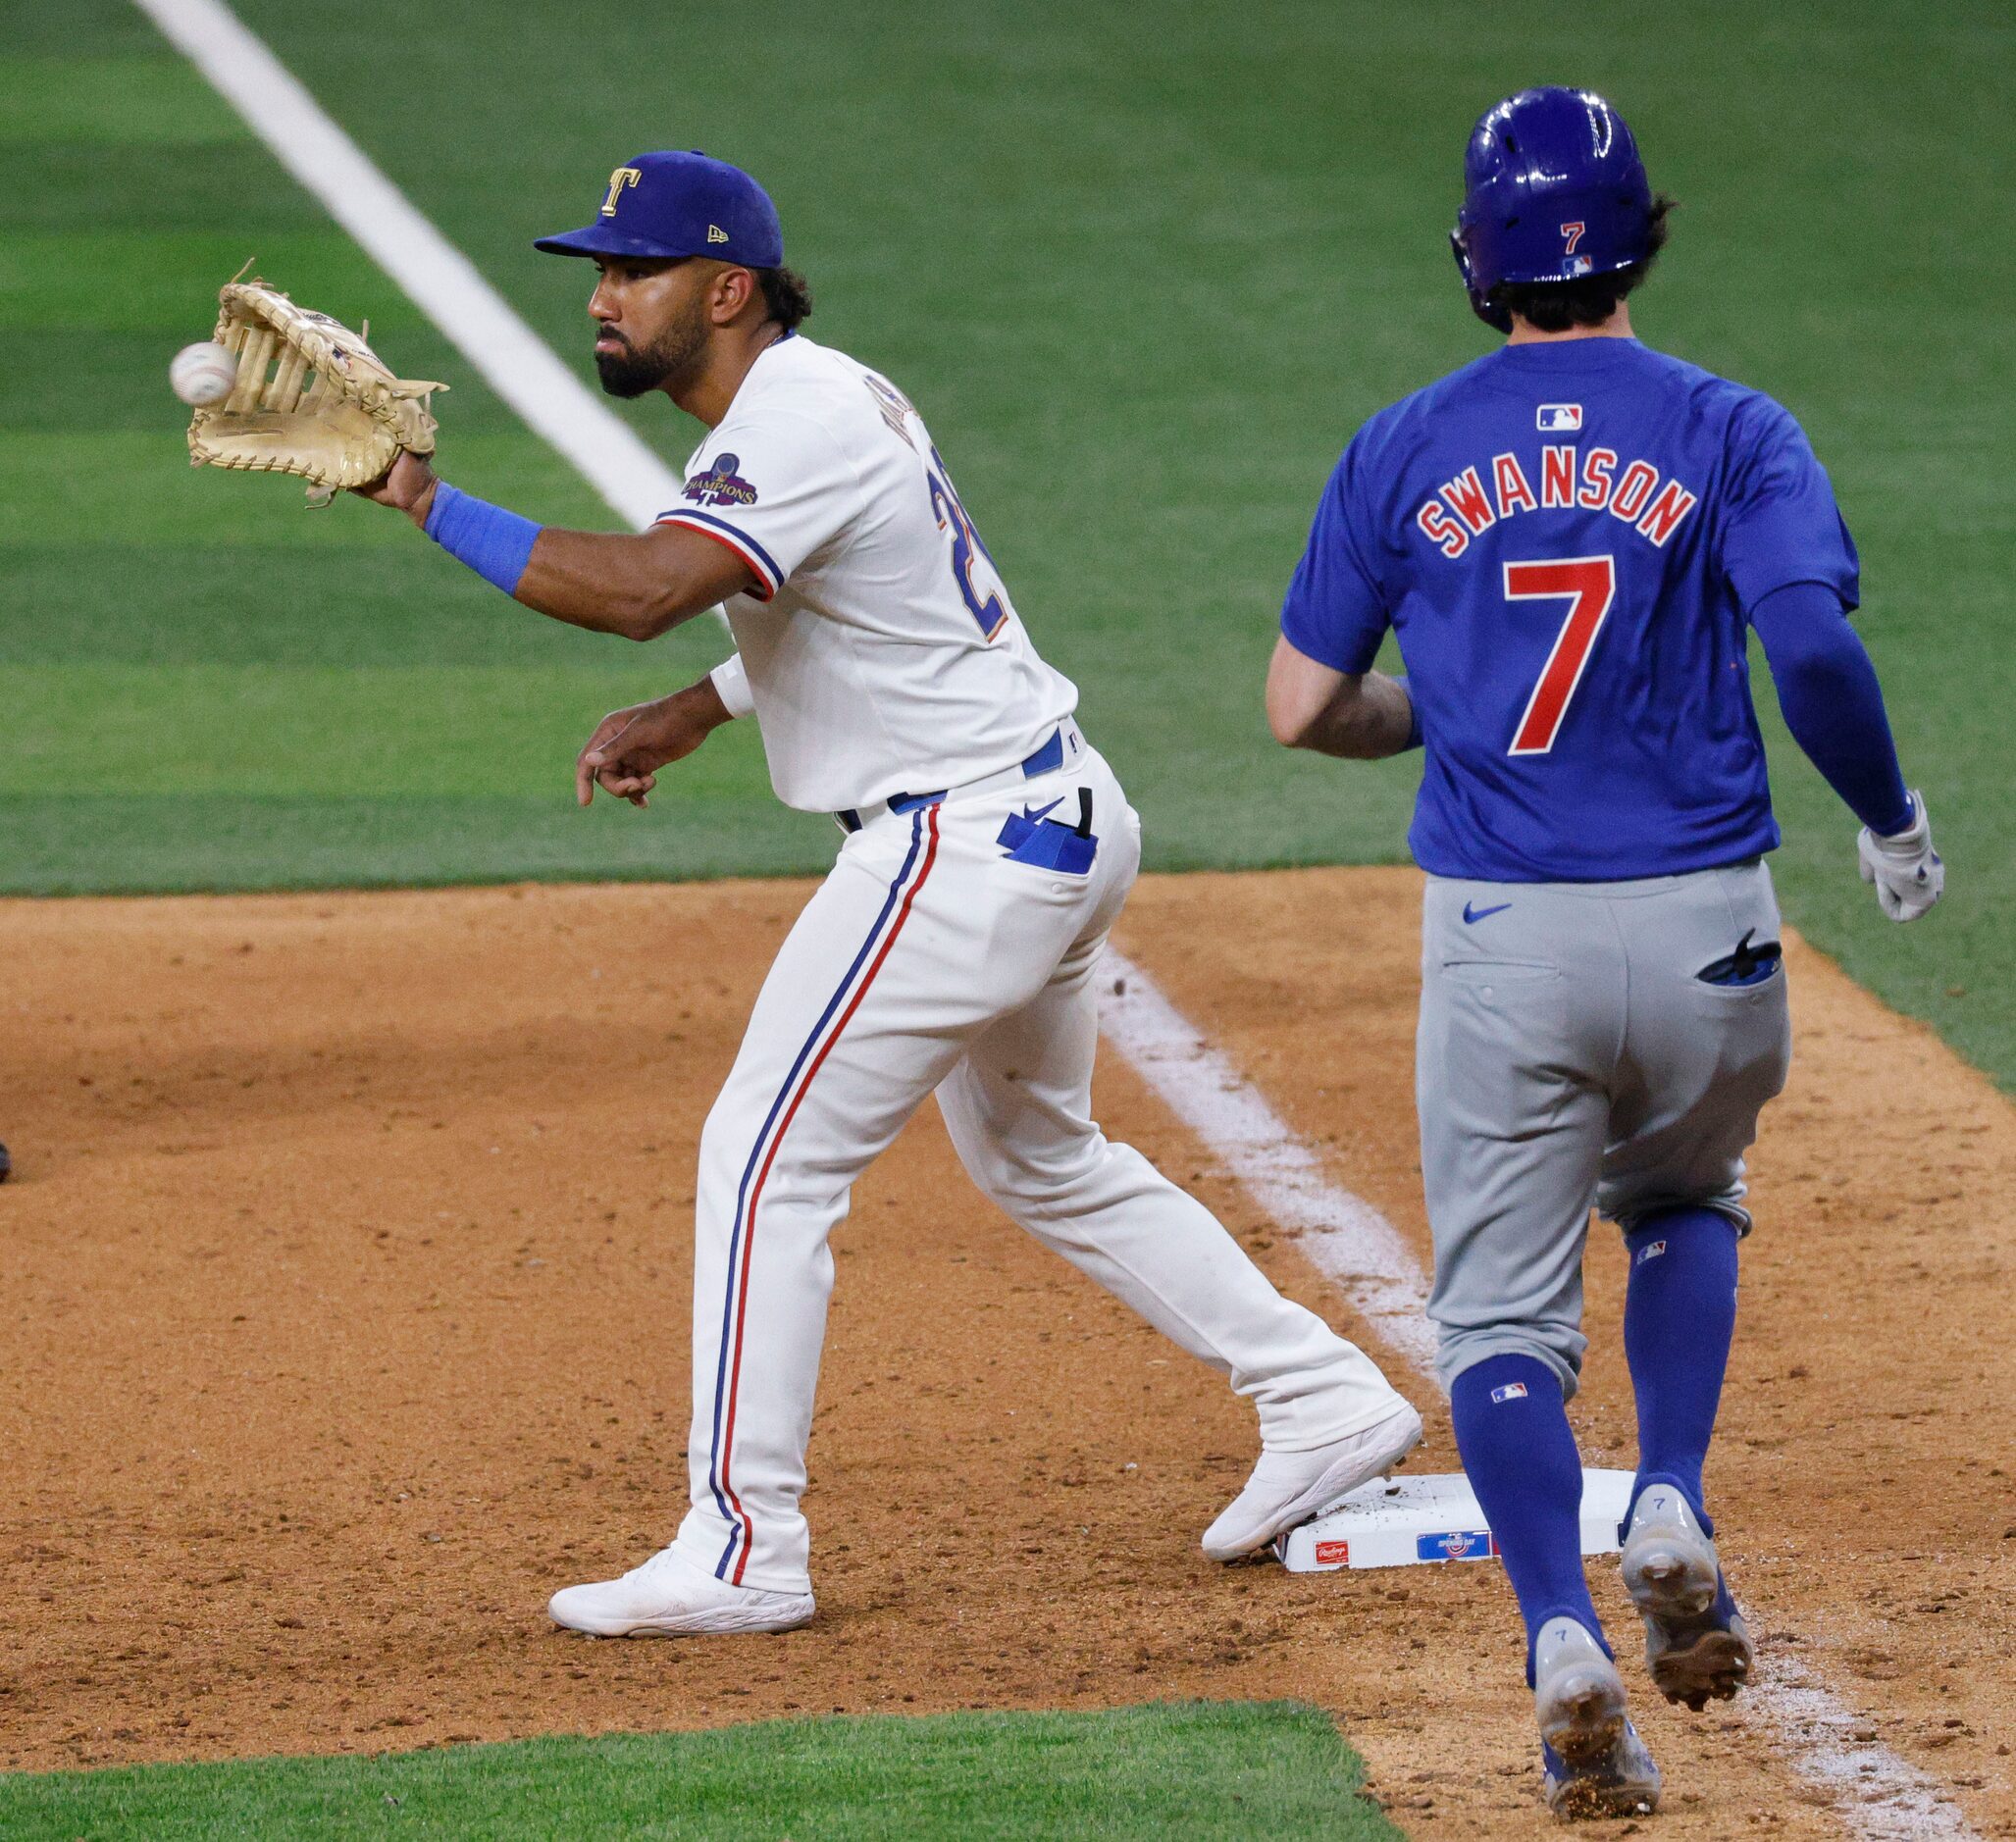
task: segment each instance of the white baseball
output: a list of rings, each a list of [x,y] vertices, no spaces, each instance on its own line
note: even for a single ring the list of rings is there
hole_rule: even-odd
[[[199,407],[215,405],[229,396],[236,381],[237,363],[234,357],[220,344],[212,340],[189,344],[177,353],[170,366],[170,382],[175,394],[186,404]]]

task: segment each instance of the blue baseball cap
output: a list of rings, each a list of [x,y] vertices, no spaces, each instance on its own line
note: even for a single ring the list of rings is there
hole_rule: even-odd
[[[618,256],[651,260],[704,256],[756,269],[776,268],[783,263],[782,230],[773,202],[754,179],[738,168],[695,150],[646,152],[613,171],[595,222],[582,229],[535,240],[534,247],[543,252],[576,257]]]

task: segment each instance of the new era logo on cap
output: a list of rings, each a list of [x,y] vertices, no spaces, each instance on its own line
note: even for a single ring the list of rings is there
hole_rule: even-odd
[[[1581,431],[1583,416],[1582,406],[1578,404],[1544,404],[1537,407],[1536,426],[1541,433],[1576,433]]]
[[[727,232],[716,225],[709,224],[707,230],[707,241],[711,244],[727,243],[730,239]]]

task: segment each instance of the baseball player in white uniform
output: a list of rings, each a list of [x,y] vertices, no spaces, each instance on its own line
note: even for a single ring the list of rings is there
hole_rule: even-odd
[[[1004,1211],[1218,1371],[1259,1409],[1264,1452],[1246,1488],[1204,1537],[1213,1558],[1246,1555],[1401,1459],[1421,1438],[1421,1418],[1363,1353],[1276,1292],[1207,1209],[1093,1122],[1090,1090],[1098,1027],[1092,972],[1139,867],[1139,823],[1112,772],[1073,722],[1076,692],[1036,651],[914,406],[886,379],[797,332],[810,299],[784,260],[774,206],[749,175],[696,153],[650,153],[615,171],[595,224],[538,245],[597,262],[595,356],[605,388],[627,397],[659,388],[707,426],[678,504],[639,537],[548,530],[457,491],[408,453],[366,495],[407,511],[437,541],[531,608],[579,625],[645,640],[722,602],[741,651],[686,691],[605,718],[576,764],[581,801],[596,788],[644,805],[657,774],[724,722],[754,713],[780,799],[836,816],[845,834],[836,864],[792,929],[759,994],[738,1058],[701,1135],[697,1204],[690,1507],[672,1544],[619,1579],[558,1591],[548,1609],[557,1623],[604,1636],[783,1630],[813,1616],[807,1527],[800,1504],[833,1265],[827,1243],[858,1175],[934,1091],[964,1168]]]

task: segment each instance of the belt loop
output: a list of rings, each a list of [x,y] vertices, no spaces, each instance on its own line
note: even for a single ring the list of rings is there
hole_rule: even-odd
[[[1074,832],[1081,838],[1090,839],[1093,813],[1093,800],[1090,789],[1082,787],[1078,789],[1079,818]]]

